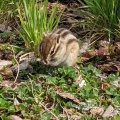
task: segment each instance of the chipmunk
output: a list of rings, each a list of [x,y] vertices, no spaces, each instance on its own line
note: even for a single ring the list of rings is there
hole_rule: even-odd
[[[43,63],[47,65],[54,66],[74,66],[77,61],[77,59],[79,52],[79,45],[77,41],[77,38],[68,30],[64,28],[59,28],[61,29],[57,29],[57,30],[50,33],[47,33],[43,35],[43,39],[38,46],[38,52],[40,56]]]

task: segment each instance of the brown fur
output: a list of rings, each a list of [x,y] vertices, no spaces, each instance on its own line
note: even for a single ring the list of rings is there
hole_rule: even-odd
[[[75,36],[71,34],[72,33],[68,30],[64,28],[61,28],[57,30],[52,33],[47,33],[43,38],[42,43],[41,41],[39,51],[44,62],[45,63],[52,66],[64,65],[71,66],[75,65],[75,62],[76,64],[79,49],[79,45],[77,41]]]

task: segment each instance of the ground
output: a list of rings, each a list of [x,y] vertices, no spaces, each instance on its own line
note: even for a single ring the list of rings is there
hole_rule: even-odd
[[[34,54],[30,51],[26,50],[25,43],[16,31],[15,31],[18,26],[19,20],[16,15],[16,18],[10,18],[7,23],[1,23],[0,26],[0,85],[0,116],[2,120],[9,120],[10,118],[13,120],[71,120],[111,120],[120,120],[120,84],[119,86],[120,78],[120,39],[118,38],[112,41],[110,41],[104,36],[101,37],[96,35],[86,37],[87,31],[86,32],[87,27],[83,25],[79,25],[79,21],[84,19],[84,16],[77,12],[72,9],[77,8],[81,5],[76,1],[72,2],[59,1],[59,5],[58,14],[61,9],[65,8],[64,12],[59,23],[58,27],[64,27],[70,29],[73,33],[79,40],[80,46],[84,52],[79,56],[78,61],[75,67],[54,67],[46,66],[42,64],[35,58]],[[49,11],[53,5],[55,1],[50,1],[48,7]],[[89,49],[84,49],[87,47]]]

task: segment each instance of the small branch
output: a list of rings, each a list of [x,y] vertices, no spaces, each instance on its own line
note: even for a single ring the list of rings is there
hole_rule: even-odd
[[[51,111],[47,108],[46,107],[45,105],[41,104],[40,104],[44,109],[53,115],[56,119],[57,120],[59,120],[57,116]]]
[[[16,58],[14,50],[12,46],[12,45],[9,46],[12,48],[14,60],[16,61],[18,67],[17,74],[14,81],[14,85],[16,83],[19,73],[19,63]]]

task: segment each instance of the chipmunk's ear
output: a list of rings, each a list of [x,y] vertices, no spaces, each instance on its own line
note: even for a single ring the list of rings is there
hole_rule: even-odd
[[[57,35],[56,38],[57,43],[61,42],[60,41],[60,35]]]

